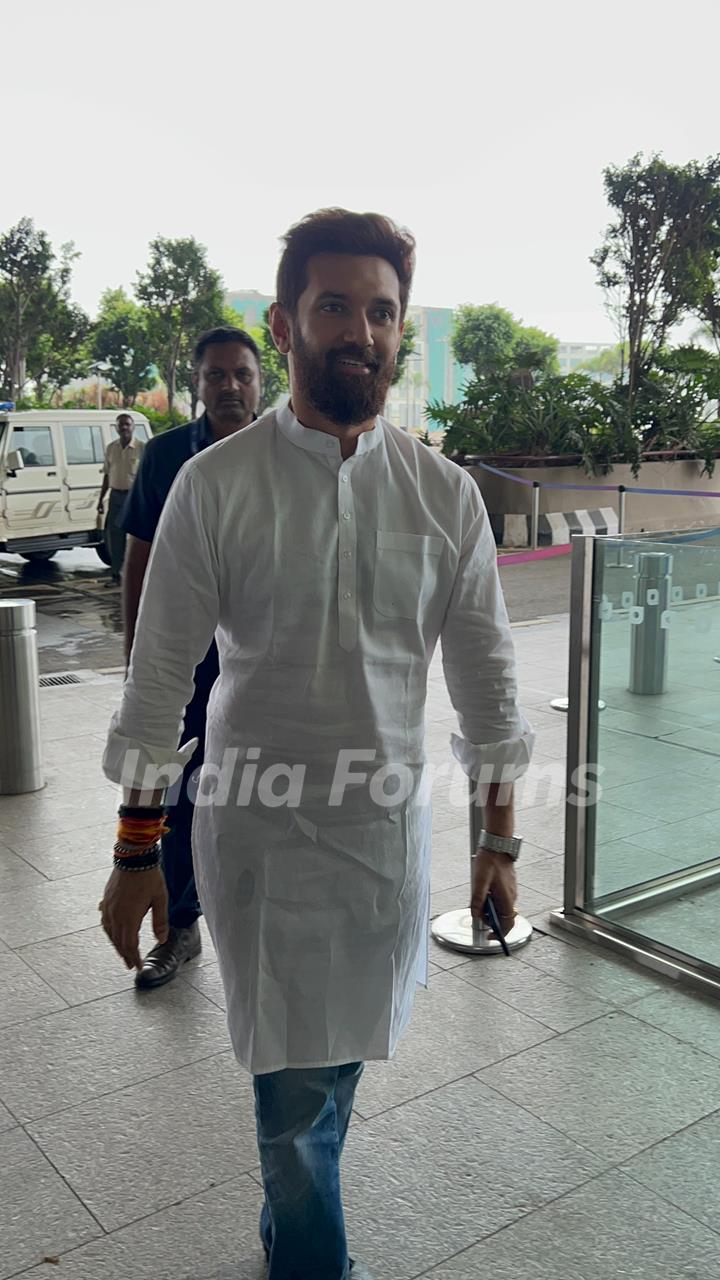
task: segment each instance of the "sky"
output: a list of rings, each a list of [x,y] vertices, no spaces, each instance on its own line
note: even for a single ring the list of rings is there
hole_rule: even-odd
[[[0,231],[28,214],[58,245],[72,239],[81,254],[73,276],[73,295],[92,315],[104,287],[132,286],[154,236],[196,236],[229,289],[255,289],[272,295],[281,235],[294,220],[329,204],[384,212],[410,228],[419,242],[413,301],[430,307],[495,302],[564,341],[609,342],[615,337],[589,260],[609,219],[601,174],[640,151],[679,163],[720,152],[720,113],[717,102],[720,7],[716,0],[607,0],[595,6],[564,0],[461,3],[457,0],[357,0],[354,5],[325,0],[190,3],[186,0],[60,0],[5,0],[2,25],[3,178],[0,187]]]

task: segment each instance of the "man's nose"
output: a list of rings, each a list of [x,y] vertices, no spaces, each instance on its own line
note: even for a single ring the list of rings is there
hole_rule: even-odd
[[[347,316],[344,334],[344,340],[349,343],[364,348],[371,347],[373,343],[373,333],[367,316],[364,311],[359,311]]]
[[[234,372],[229,371],[225,374],[220,386],[221,391],[236,392],[241,386],[241,385]]]

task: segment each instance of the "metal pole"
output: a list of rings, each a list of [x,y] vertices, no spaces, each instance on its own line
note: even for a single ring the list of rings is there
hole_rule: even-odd
[[[538,549],[539,519],[540,483],[533,480],[531,515],[530,541],[532,550]]]
[[[626,487],[623,485],[618,485],[618,535],[623,536],[625,531],[626,511]]]
[[[633,694],[654,695],[665,692],[668,654],[668,613],[671,591],[672,555],[665,552],[640,552],[636,559],[635,586],[635,606],[631,614],[631,644],[629,689]]]
[[[39,704],[39,678],[34,599],[0,600],[0,795],[21,794],[38,790],[44,786],[41,752],[41,734]]]

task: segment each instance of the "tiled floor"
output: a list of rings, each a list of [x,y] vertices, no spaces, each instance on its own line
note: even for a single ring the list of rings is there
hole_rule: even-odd
[[[597,951],[551,934],[546,912],[561,900],[563,718],[548,710],[549,698],[565,692],[566,623],[562,620],[515,628],[525,706],[539,727],[535,766],[518,799],[527,851],[519,868],[521,906],[542,931],[512,960],[475,959],[431,945],[431,986],[418,994],[414,1019],[393,1062],[369,1064],[361,1085],[346,1155],[344,1183],[352,1248],[381,1280],[475,1280],[486,1272],[498,1280],[663,1280],[720,1278],[720,1192],[716,1174],[720,1124],[720,1008]],[[229,1050],[217,967],[207,935],[203,954],[171,987],[140,996],[97,925],[97,903],[106,875],[115,799],[98,770],[98,752],[119,684],[110,679],[89,686],[44,691],[44,719],[49,731],[48,788],[35,796],[0,800],[0,1280],[21,1275],[43,1280],[261,1280],[265,1272],[255,1230],[260,1203],[250,1083]],[[462,783],[437,788],[432,910],[464,905],[468,878],[466,799]],[[611,801],[615,861],[606,863],[607,876],[622,876],[622,842],[647,855],[649,867],[674,858],[673,816],[618,803]],[[447,737],[454,723],[437,666],[432,676],[429,748],[434,762],[448,762]],[[621,791],[663,770],[633,769],[631,752],[613,780]]]

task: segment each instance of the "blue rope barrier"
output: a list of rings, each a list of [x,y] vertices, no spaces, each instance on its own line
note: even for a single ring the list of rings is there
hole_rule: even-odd
[[[665,489],[648,487],[601,484],[596,485],[538,481],[530,480],[482,462],[475,462],[470,464],[506,479],[526,486],[560,490],[574,490],[592,492],[608,492],[617,493],[623,491],[629,494],[643,494],[661,496],[683,496],[720,498],[720,491],[691,490],[683,489]]]

